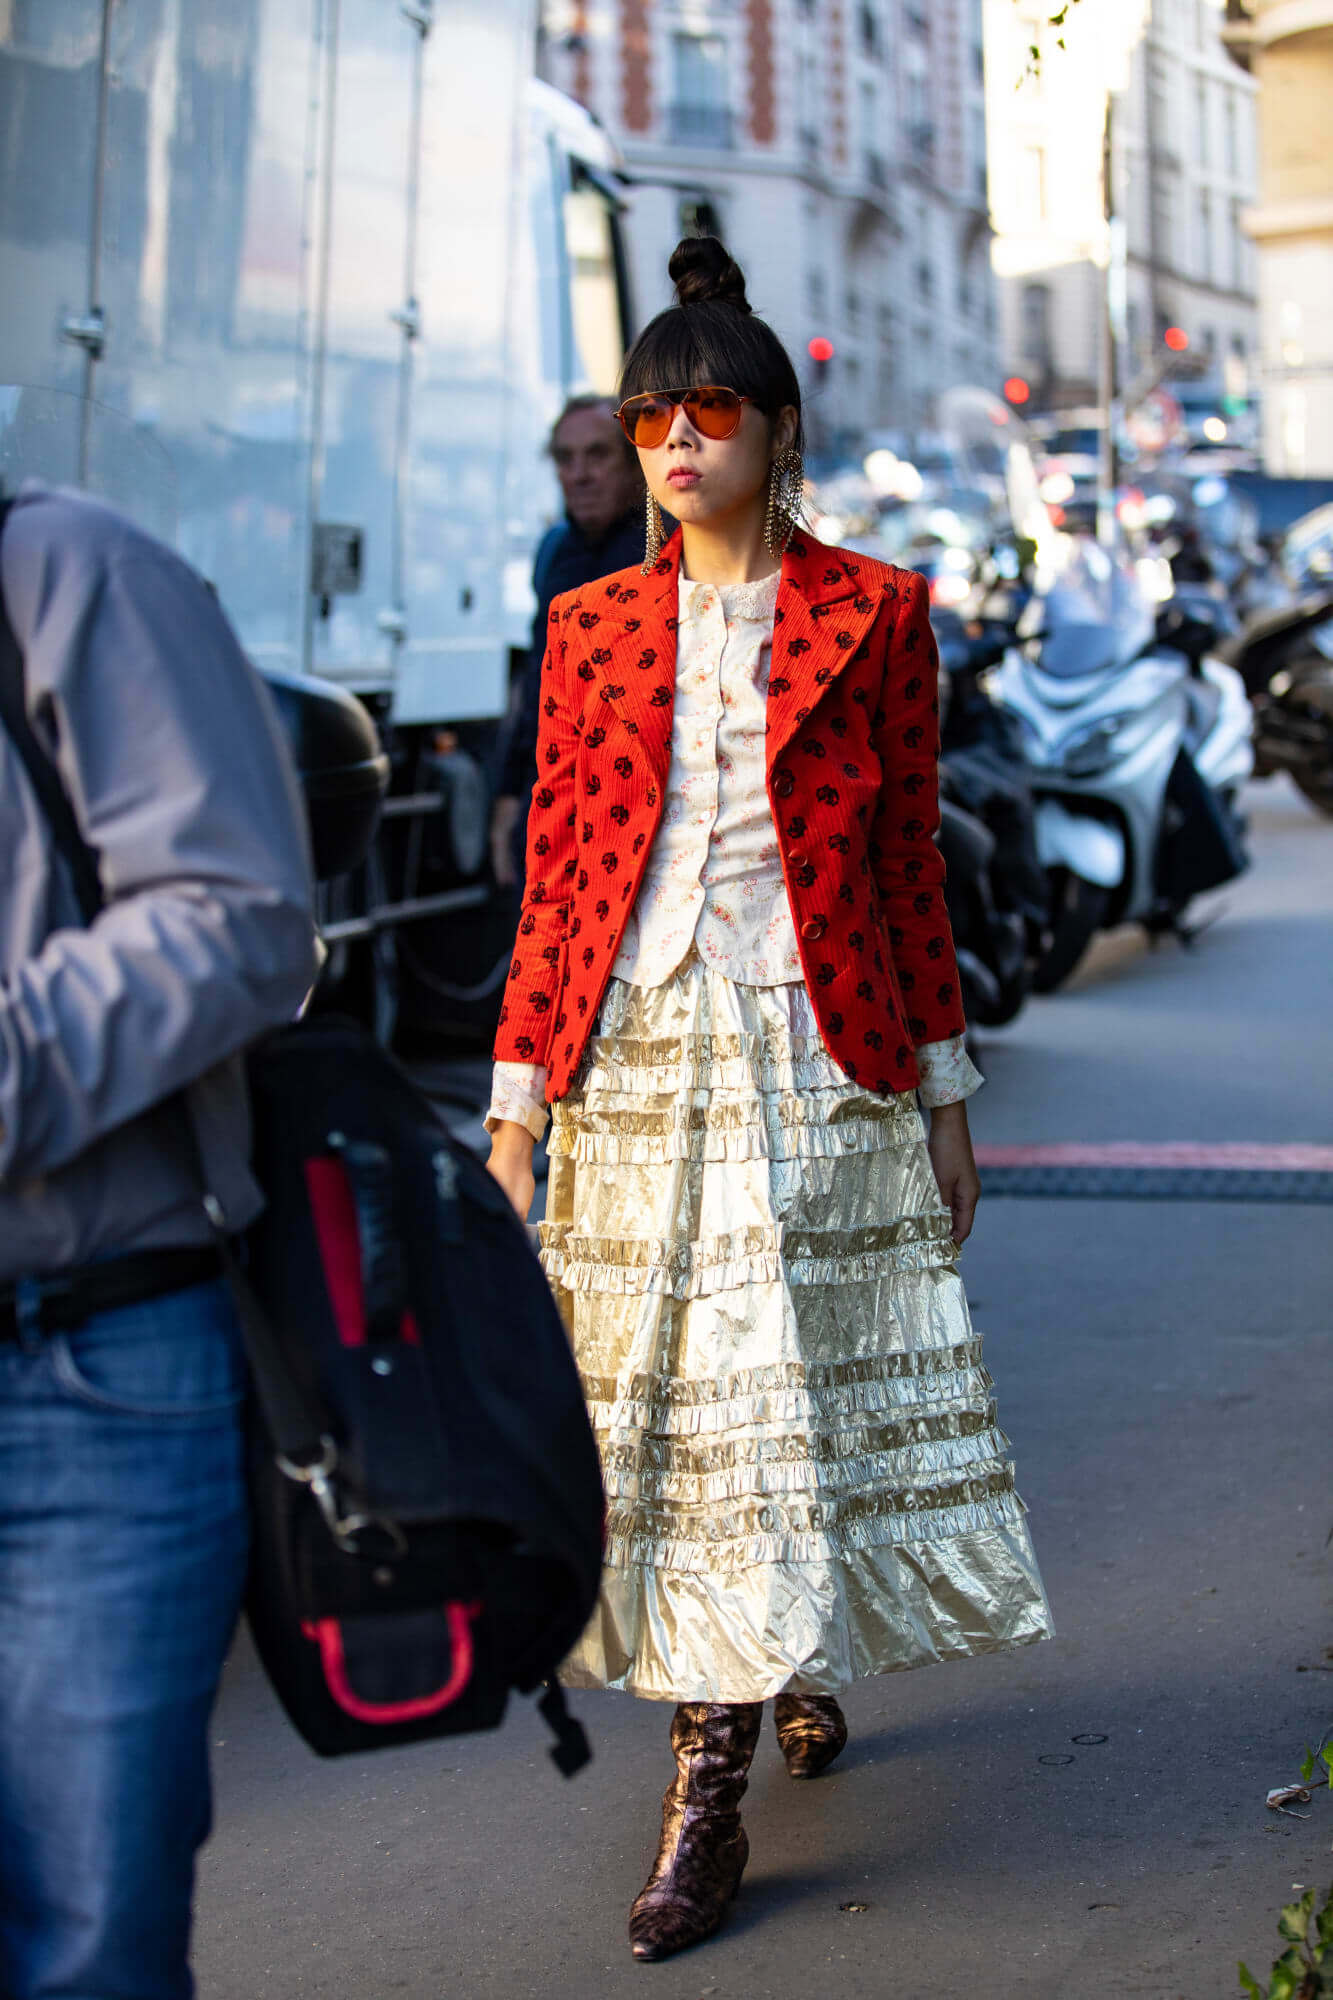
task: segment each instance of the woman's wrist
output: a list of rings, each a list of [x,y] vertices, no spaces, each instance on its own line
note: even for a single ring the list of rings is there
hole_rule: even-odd
[[[491,1127],[492,1154],[531,1155],[536,1143],[534,1136],[525,1125],[510,1119],[497,1119]]]

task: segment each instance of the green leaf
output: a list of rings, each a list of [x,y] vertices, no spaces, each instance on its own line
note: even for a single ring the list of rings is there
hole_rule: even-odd
[[[1297,1943],[1305,1941],[1310,1916],[1313,1910],[1314,1891],[1307,1891],[1298,1902],[1292,1902],[1282,1908],[1277,1926],[1280,1937]]]
[[[1321,1761],[1325,1764],[1329,1777],[1330,1786],[1333,1785],[1333,1743],[1327,1743],[1321,1748],[1320,1755]]]
[[[1322,1951],[1333,1948],[1333,1885],[1324,1904],[1317,1914],[1316,1921],[1316,1934]]]
[[[1308,1783],[1313,1776],[1315,1764],[1315,1752],[1307,1746],[1305,1755],[1299,1767],[1299,1775],[1303,1783]]]
[[[1246,1965],[1244,1961],[1238,1961],[1238,1974],[1241,1987],[1250,2000],[1266,2000],[1263,1992]]]
[[[1295,1969],[1283,1963],[1288,1955],[1284,1954],[1284,1959],[1275,1963],[1271,1974],[1267,2000],[1293,2000],[1303,1976],[1303,1970],[1298,1963]]]

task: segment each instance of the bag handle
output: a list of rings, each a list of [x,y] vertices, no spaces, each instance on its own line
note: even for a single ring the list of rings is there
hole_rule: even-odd
[[[232,1290],[259,1403],[276,1452],[297,1465],[321,1460],[329,1419],[295,1383],[263,1307],[230,1241],[226,1218],[214,1196],[205,1193],[202,1206]],[[27,715],[24,660],[6,610],[0,587],[0,721],[22,763],[50,830],[55,847],[68,869],[85,925],[90,926],[105,905],[97,858],[82,832],[58,770],[41,744]],[[204,1163],[186,1091],[180,1094],[182,1121],[200,1185],[206,1187]],[[13,502],[0,502],[0,546]]]

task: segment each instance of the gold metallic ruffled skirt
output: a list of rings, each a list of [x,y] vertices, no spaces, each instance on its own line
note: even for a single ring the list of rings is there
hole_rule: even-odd
[[[554,1108],[542,1257],[571,1333],[603,1461],[608,1504],[606,1564],[599,1607],[561,1672],[565,1682],[681,1701],[757,1702],[784,1689],[833,1693],[855,1678],[1028,1643],[1049,1635],[1048,1609],[928,1156],[914,1096],[886,1100],[856,1088],[825,1051],[805,988],[737,986],[691,957],[671,981],[647,990],[612,981],[575,1087]]]

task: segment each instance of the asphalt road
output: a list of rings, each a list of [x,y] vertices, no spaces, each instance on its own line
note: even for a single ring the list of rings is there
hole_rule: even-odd
[[[967,1994],[990,2000],[1211,2000],[1237,1992],[1236,1957],[1265,1970],[1278,1949],[1276,1914],[1295,1888],[1333,1879],[1333,1798],[1316,1792],[1304,1820],[1265,1810],[1266,1790],[1294,1777],[1303,1746],[1333,1724],[1333,1566],[1329,1431],[1333,1407],[1333,1216],[1327,1208],[1229,1203],[994,1199],[984,1210],[964,1263],[1054,1608],[1057,1639],[1028,1651],[859,1684],[846,1698],[853,1744],[822,1781],[794,1786],[766,1729],[746,1807],[753,1859],[726,1930],[710,1944],[657,1967],[632,1964],[624,1916],[652,1857],[659,1795],[668,1775],[665,1708],[612,1695],[575,1698],[595,1742],[595,1764],[571,1783],[557,1776],[526,1703],[497,1734],[327,1765],[310,1756],[286,1728],[244,1642],[238,1647],[215,1721],[218,1829],[202,1863],[196,1956],[202,2000],[437,2000],[619,2000],[623,1997],[924,2000]],[[1333,830],[1278,781],[1252,791],[1255,867],[1193,950],[1108,938],[1075,982],[983,1045],[989,1083],[973,1104],[976,1136],[991,1143],[1070,1139],[1333,1141]]]

